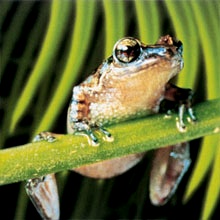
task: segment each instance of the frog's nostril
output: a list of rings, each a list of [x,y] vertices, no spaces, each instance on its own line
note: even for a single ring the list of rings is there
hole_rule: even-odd
[[[169,47],[166,51],[168,55],[169,54],[171,56],[175,55],[174,54],[174,51],[170,48]]]

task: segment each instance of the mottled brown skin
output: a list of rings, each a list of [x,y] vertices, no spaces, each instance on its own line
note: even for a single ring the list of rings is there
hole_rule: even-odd
[[[154,53],[149,56],[145,53],[140,54],[142,60],[135,61],[127,64],[121,63],[113,57],[111,57],[98,68],[95,74],[90,77],[78,86],[74,87],[72,101],[69,108],[68,115],[68,133],[73,133],[79,130],[79,126],[76,125],[76,122],[87,124],[91,127],[95,125],[101,125],[109,123],[113,123],[131,118],[136,118],[138,114],[145,115],[158,112],[160,102],[164,97],[166,85],[171,78],[172,78],[182,69],[183,65],[182,55],[177,51],[177,47],[173,45],[171,37],[167,45],[167,36],[164,43],[162,38],[158,41],[161,43],[149,46],[142,44],[140,45],[143,50],[152,49],[163,48],[167,51],[161,56]]]
[[[187,170],[190,164],[191,160],[190,161],[189,144],[187,143],[183,143],[173,146],[168,146],[155,151],[152,167],[150,175],[150,199],[153,205],[162,205],[166,203],[175,191],[182,177]]]
[[[103,62],[98,68],[96,72],[79,85],[74,87],[72,99],[68,110],[67,121],[67,129],[69,134],[86,134],[89,138],[92,144],[98,145],[98,140],[93,133],[93,129],[98,129],[102,132],[106,139],[112,141],[113,139],[108,131],[103,128],[106,124],[116,123],[133,118],[141,117],[158,112],[162,100],[168,100],[178,104],[179,108],[179,118],[177,121],[177,127],[180,132],[185,132],[185,126],[183,120],[183,114],[186,109],[193,122],[196,119],[191,108],[192,93],[190,89],[181,89],[169,83],[169,80],[176,76],[183,67],[182,50],[182,43],[167,35],[162,37],[153,45],[146,45],[133,38],[124,38],[118,41],[113,50],[113,55]],[[150,196],[151,202],[155,205],[161,205],[165,204],[175,191],[179,182],[190,164],[189,147],[187,143],[184,143],[173,146],[169,146],[155,151],[150,178]],[[41,216],[46,219],[57,219],[59,215],[59,202],[54,174],[50,174],[44,177],[35,179],[29,179],[26,188],[27,192]],[[145,152],[104,161],[93,164],[80,167],[74,170],[82,175],[94,178],[110,178],[125,172],[139,162],[145,154]],[[52,142],[57,138],[51,132],[44,132],[35,137],[34,141],[39,141],[44,140]]]
[[[68,112],[68,133],[74,133],[81,130],[86,132],[96,126],[102,126],[108,123],[114,123],[136,117],[158,112],[161,100],[165,98],[172,86],[167,86],[170,79],[174,77],[182,69],[183,65],[181,46],[181,42],[175,41],[172,37],[168,36],[161,37],[155,45],[145,45],[138,41],[142,51],[138,59],[128,63],[120,62],[115,56],[111,57],[100,66],[95,73],[73,89],[73,97]],[[75,171],[89,177],[98,178],[109,178],[122,173],[129,169],[141,160],[145,153],[135,155],[129,155],[125,157],[113,159],[85,166],[75,169]],[[165,50],[162,54],[157,54],[157,51],[160,52],[160,48]],[[156,51],[149,55],[148,50]],[[117,42],[114,49],[114,51],[117,46]]]

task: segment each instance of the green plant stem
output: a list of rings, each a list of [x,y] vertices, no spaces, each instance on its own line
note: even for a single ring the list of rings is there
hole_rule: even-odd
[[[3,150],[0,151],[0,184],[4,184],[11,183],[48,174],[51,173],[73,168],[112,158],[145,151],[198,138],[207,135],[219,133],[220,127],[220,99],[216,99],[199,104],[194,108],[199,121],[196,124],[186,123],[187,127],[187,132],[181,133],[176,129],[175,122],[176,114],[174,114],[168,119],[164,119],[164,114],[155,115],[140,119],[132,120],[114,125],[109,126],[108,129],[114,137],[114,142],[107,142],[102,139],[99,133],[95,132],[99,138],[100,142],[99,146],[95,147],[88,145],[88,140],[84,137],[80,135],[56,135],[57,140],[53,143],[49,143],[45,141],[34,143],[30,143],[25,145]]]

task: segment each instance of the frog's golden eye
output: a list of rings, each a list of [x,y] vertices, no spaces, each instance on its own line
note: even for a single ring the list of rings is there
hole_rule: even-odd
[[[141,49],[139,41],[134,38],[130,37],[126,37],[128,38],[123,38],[116,43],[113,50],[113,54],[114,58],[121,62],[125,63],[129,63],[137,59],[139,56],[141,52]]]

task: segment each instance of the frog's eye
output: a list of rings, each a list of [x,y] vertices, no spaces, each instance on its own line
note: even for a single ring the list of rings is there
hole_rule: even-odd
[[[134,38],[130,37],[128,37],[120,40],[116,43],[113,50],[113,54],[114,58],[121,62],[125,63],[129,63],[137,59],[139,56],[141,52],[141,49],[139,41]]]

